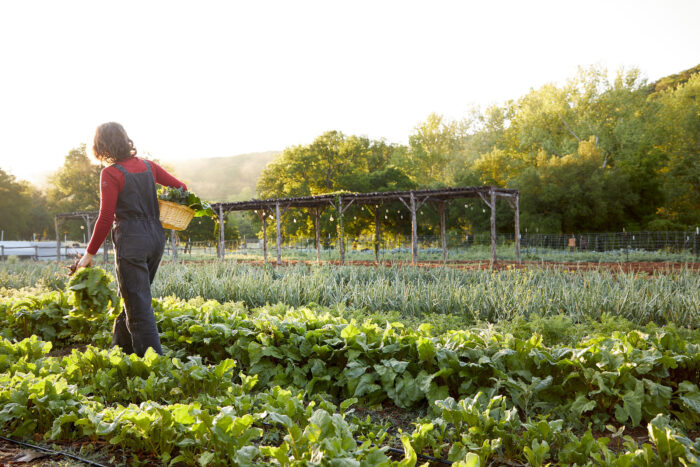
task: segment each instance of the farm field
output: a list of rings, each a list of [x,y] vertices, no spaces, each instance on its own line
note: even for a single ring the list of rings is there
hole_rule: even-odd
[[[230,262],[190,264],[164,262],[153,286],[155,308],[165,355],[130,356],[109,347],[116,298],[110,277],[95,268],[70,285],[61,265],[14,262],[0,263],[0,431],[11,437],[75,452],[104,465],[441,465],[697,465],[700,454],[700,315],[700,275],[685,266],[652,273],[537,268],[467,271],[451,268],[298,266],[266,267]],[[0,457],[10,449],[6,443],[0,446]]]

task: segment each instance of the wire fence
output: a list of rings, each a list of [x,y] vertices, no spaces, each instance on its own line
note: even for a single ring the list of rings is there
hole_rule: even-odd
[[[562,234],[520,234],[520,247],[523,258],[540,260],[619,261],[697,261],[700,254],[700,231],[633,232]],[[392,235],[383,237],[378,244],[373,236],[347,236],[344,243],[346,259],[369,260],[373,259],[386,260],[411,258],[411,236]],[[465,234],[450,232],[445,237],[448,260],[473,260],[488,259],[490,255],[491,238],[489,233]],[[316,247],[314,238],[282,239],[281,250],[283,259],[300,259],[311,260],[316,258]],[[263,254],[262,240],[248,240],[244,241],[233,240],[225,242],[225,256],[244,259],[261,259]],[[419,256],[427,260],[437,260],[442,258],[442,238],[438,235],[426,235],[417,238]],[[219,245],[213,241],[178,244],[178,252],[189,257],[218,257]],[[515,242],[513,233],[503,233],[496,236],[497,251],[499,259],[515,259]],[[320,238],[320,260],[337,260],[339,256],[337,237]],[[276,259],[277,248],[276,241],[268,239],[267,246],[268,259]],[[166,243],[166,255],[172,255],[170,244]]]

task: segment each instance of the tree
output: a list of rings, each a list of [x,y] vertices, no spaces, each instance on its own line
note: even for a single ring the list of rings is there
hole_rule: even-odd
[[[308,145],[291,147],[284,150],[282,154],[265,168],[258,181],[257,191],[264,198],[280,198],[318,195],[340,191],[362,192],[389,191],[414,188],[415,184],[396,163],[401,161],[404,148],[354,135],[348,136],[336,131],[328,131]],[[314,235],[313,217],[310,211],[303,210],[288,213],[282,220],[285,237],[306,237]],[[345,228],[347,232],[360,232],[371,227],[369,217],[359,208],[352,207],[345,215]],[[336,234],[337,215],[327,210],[321,217],[321,235]],[[334,215],[334,221],[329,220]]]
[[[661,161],[658,172],[661,180],[662,188],[665,198],[657,213],[662,220],[690,227],[700,225],[700,73],[696,73],[683,84],[674,89],[670,88],[657,94],[654,100],[659,106],[656,116],[655,141],[655,153]]]
[[[26,216],[25,227],[21,234],[21,238],[31,238],[35,233],[37,238],[46,239],[54,239],[55,235],[53,218],[49,212],[46,198],[41,191],[28,182],[20,181],[21,189],[21,195],[26,199]]]
[[[50,186],[47,191],[47,200],[53,213],[99,209],[100,200],[99,195],[99,179],[101,167],[91,163],[86,153],[86,148],[84,144],[76,148],[72,149],[65,157],[64,165],[49,178]]]
[[[627,178],[622,171],[610,167],[602,168],[602,162],[604,157],[592,139],[580,143],[577,152],[562,157],[548,156],[541,152],[535,167],[529,167],[516,179],[512,181],[512,186],[520,190],[521,198],[522,228],[556,233],[561,232],[570,233],[586,231],[617,230],[625,221],[625,208],[629,205],[637,202],[637,197],[631,192]]]
[[[428,116],[427,120],[416,127],[413,134],[409,136],[409,149],[406,155],[407,168],[411,178],[421,187],[444,185],[453,179],[453,174],[447,172],[450,161],[455,158],[460,146],[460,138],[462,134],[462,129],[458,123],[444,121],[443,117],[433,113]]]
[[[14,176],[0,169],[0,228],[3,232],[3,237],[8,240],[32,239],[35,234],[39,238],[46,238],[52,231],[53,224],[46,207],[46,202],[43,194],[27,181],[17,181]]]
[[[23,189],[22,184],[17,182],[14,176],[0,169],[0,230],[2,230],[5,239],[22,239],[27,226],[27,214],[29,210],[29,201],[23,193]]]

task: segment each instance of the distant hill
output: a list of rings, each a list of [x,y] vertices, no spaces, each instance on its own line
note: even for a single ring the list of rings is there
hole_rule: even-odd
[[[175,176],[187,184],[189,188],[201,197],[213,202],[246,200],[255,197],[255,185],[260,174],[265,167],[281,151],[268,151],[227,157],[194,159],[178,161],[168,161],[166,165],[172,168]]]
[[[669,88],[674,89],[680,85],[688,81],[689,78],[693,75],[700,72],[700,64],[690,69],[685,70],[677,74],[669,75],[658,80],[650,85],[650,90],[652,94],[657,94]]]

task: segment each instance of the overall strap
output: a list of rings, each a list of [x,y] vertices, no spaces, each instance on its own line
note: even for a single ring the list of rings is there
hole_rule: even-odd
[[[113,164],[112,163],[112,167],[114,167],[121,171],[125,176],[130,173],[124,168],[124,167],[117,163]]]
[[[147,168],[147,172],[150,173],[152,172],[151,169],[150,165],[148,161],[144,159],[141,159],[145,164]]]

